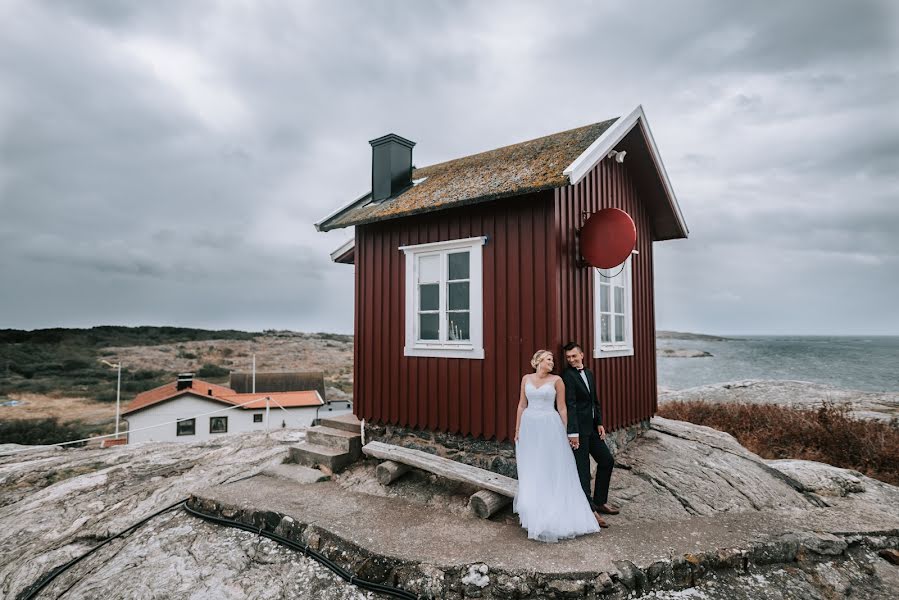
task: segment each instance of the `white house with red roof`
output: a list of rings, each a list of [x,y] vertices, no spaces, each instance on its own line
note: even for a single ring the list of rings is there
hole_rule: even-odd
[[[147,441],[205,441],[224,434],[249,432],[280,428],[298,428],[312,426],[325,402],[317,390],[255,393],[239,393],[230,388],[193,378],[193,374],[183,374],[176,381],[138,394],[121,415],[128,423],[127,439],[129,444]]]

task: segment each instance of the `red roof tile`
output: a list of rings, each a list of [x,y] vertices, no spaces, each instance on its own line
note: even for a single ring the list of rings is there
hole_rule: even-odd
[[[239,405],[254,399],[256,400],[242,407],[245,409],[254,409],[265,408],[266,404],[266,397],[271,398],[270,408],[274,410],[279,408],[279,404],[285,408],[320,406],[324,404],[317,391],[313,391],[281,392],[271,392],[263,394],[255,393],[237,394],[233,394],[224,399]]]
[[[177,391],[177,382],[173,382],[138,394],[127,406],[122,414],[125,415],[183,394],[189,394],[206,397],[221,402],[232,403],[224,398],[234,394],[233,390],[224,386],[210,383],[197,379],[193,379],[191,387]]]
[[[266,406],[266,397],[271,398],[270,408],[275,409],[279,408],[279,404],[285,408],[307,407],[320,406],[325,404],[316,390],[289,392],[250,393],[239,394],[231,388],[194,379],[191,387],[178,390],[176,381],[153,389],[137,395],[123,412],[123,416],[162,402],[184,395],[191,395],[222,403],[238,406],[245,403],[241,408],[248,410],[257,410]]]

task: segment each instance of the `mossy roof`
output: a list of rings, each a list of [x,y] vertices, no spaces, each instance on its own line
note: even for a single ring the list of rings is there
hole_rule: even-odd
[[[413,170],[413,181],[419,182],[398,195],[378,203],[372,203],[368,195],[319,224],[318,229],[324,231],[494,200],[569,185],[568,176],[562,172],[618,119],[612,119],[527,141]]]

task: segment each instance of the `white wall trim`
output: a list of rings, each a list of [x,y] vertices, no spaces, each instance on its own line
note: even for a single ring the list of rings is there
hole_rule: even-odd
[[[477,236],[475,237],[414,245],[401,246],[397,248],[407,254],[411,252],[417,253],[422,252],[440,251],[460,248],[466,246],[485,245],[487,241],[487,236]]]
[[[634,251],[625,261],[622,274],[624,278],[624,289],[625,325],[626,331],[623,342],[614,342],[603,345],[601,338],[600,289],[600,276],[594,268],[592,273],[594,297],[593,311],[594,317],[594,339],[593,358],[610,358],[634,355],[634,345],[633,324],[634,318],[633,293],[633,259]],[[611,310],[614,302],[614,294],[611,290],[609,300]]]
[[[483,247],[487,241],[486,235],[469,238],[398,247],[405,253],[405,335],[404,356],[429,357],[475,359],[483,359],[485,355],[483,345]],[[469,306],[470,330],[470,340],[466,342],[452,341],[422,341],[416,339],[416,275],[415,262],[416,256],[431,253],[444,253],[453,250],[466,250],[470,251],[469,277],[470,302]],[[444,308],[441,303],[441,317],[444,313]]]
[[[404,346],[404,356],[421,357],[459,358],[466,359],[485,359],[484,348],[476,348],[472,346],[461,346],[455,349],[444,346],[435,347],[427,346]]]
[[[640,123],[646,136],[650,152],[659,172],[670,205],[681,228],[685,235],[689,233],[675,194],[660,154],[657,147],[642,106],[638,105],[631,113],[624,117],[620,118],[601,135],[562,172],[569,177],[569,183],[574,186],[585,177],[626,136],[636,124]]]
[[[598,359],[619,357],[634,356],[634,351],[633,346],[629,348],[626,348],[614,350],[606,350],[594,349],[594,358]]]

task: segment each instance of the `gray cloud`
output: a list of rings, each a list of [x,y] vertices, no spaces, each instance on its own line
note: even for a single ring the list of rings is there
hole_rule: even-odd
[[[0,8],[0,279],[16,284],[0,288],[0,327],[158,323],[218,327],[352,330],[352,268],[328,263],[328,255],[350,232],[315,233],[311,224],[368,188],[370,161],[368,140],[391,130],[417,141],[415,163],[424,165],[608,118],[644,104],[692,232],[691,240],[656,245],[658,326],[716,332],[899,333],[899,316],[892,300],[899,294],[899,180],[899,77],[895,34],[896,10],[890,2],[782,2],[776,11],[758,3],[556,2],[291,2],[287,3],[16,1]]]

